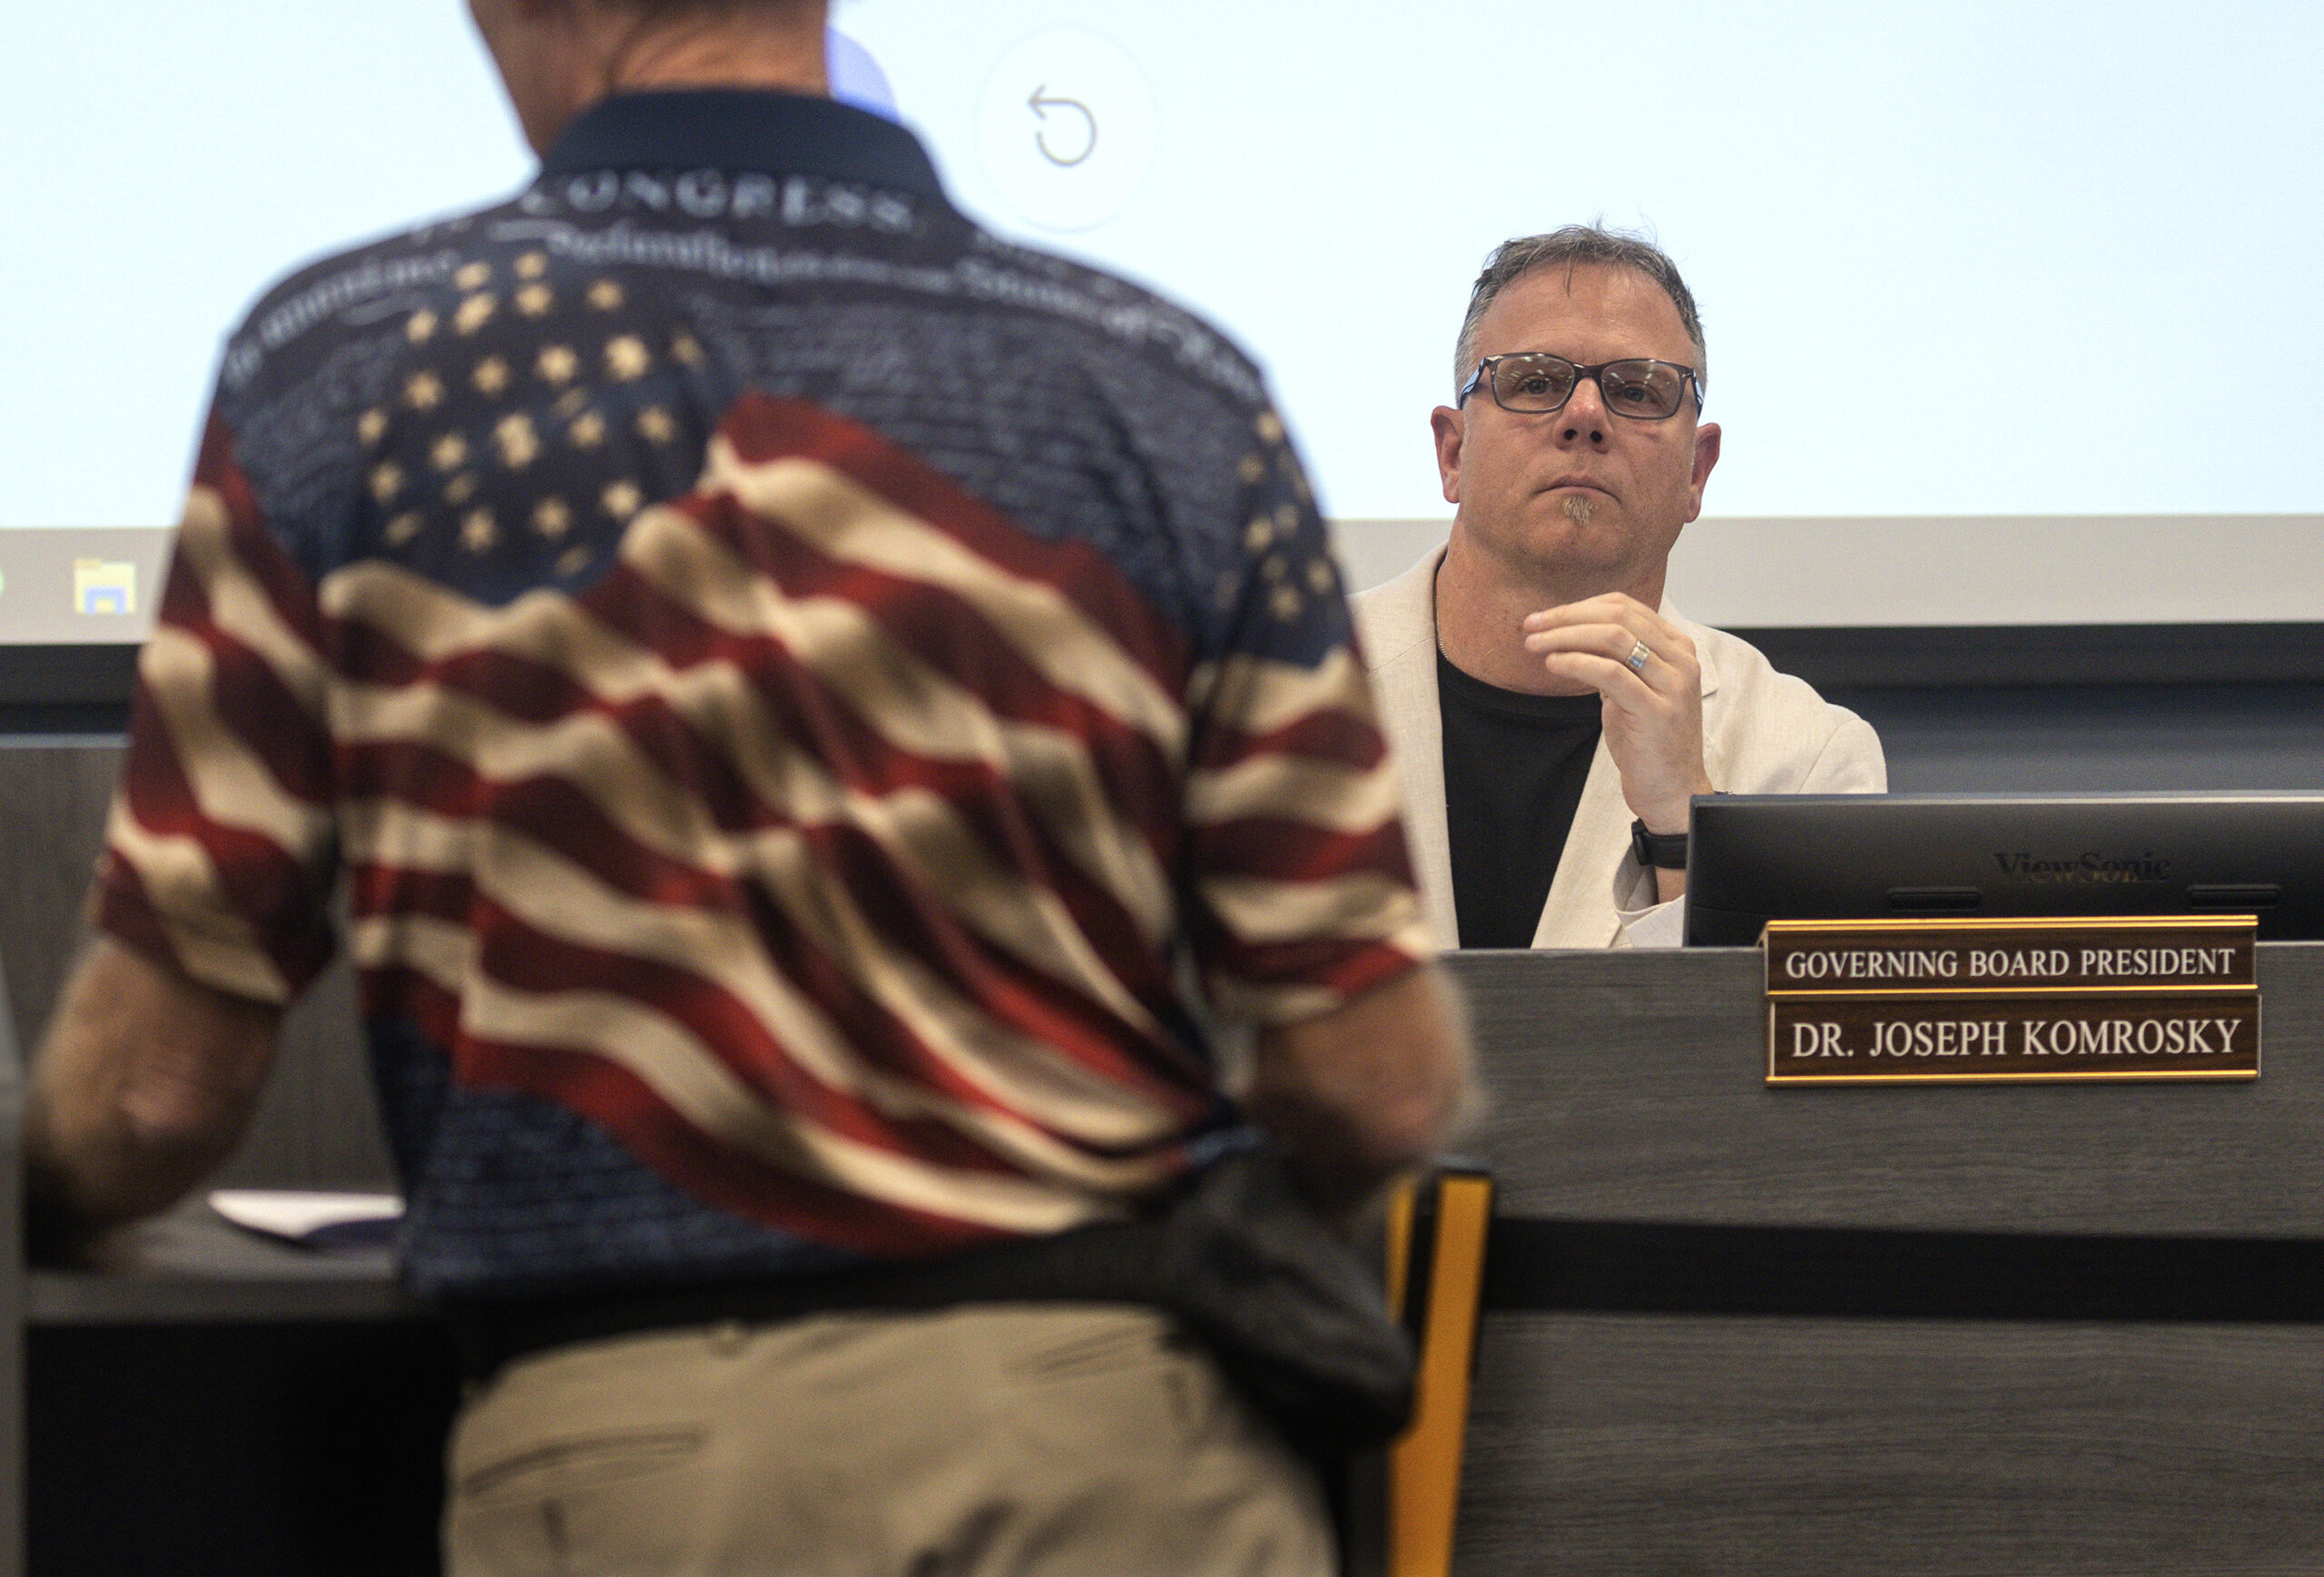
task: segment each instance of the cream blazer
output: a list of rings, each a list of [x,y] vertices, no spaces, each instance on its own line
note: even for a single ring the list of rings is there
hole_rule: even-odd
[[[1702,678],[1705,764],[1713,784],[1727,793],[1885,793],[1886,764],[1876,732],[1861,717],[1825,702],[1805,681],[1777,673],[1756,648],[1733,636],[1687,620],[1665,603],[1659,612],[1696,642]],[[1409,834],[1427,922],[1440,948],[1459,945],[1449,854],[1438,688],[1433,585],[1441,547],[1397,578],[1352,598],[1361,643],[1403,789]],[[1533,940],[1536,949],[1679,944],[1683,931],[1683,902],[1656,904],[1652,874],[1630,853],[1631,813],[1622,798],[1618,772],[1602,740],[1597,749]]]

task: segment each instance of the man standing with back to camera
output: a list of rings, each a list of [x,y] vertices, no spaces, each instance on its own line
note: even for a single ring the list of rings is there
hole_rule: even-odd
[[[823,98],[824,6],[811,0],[475,0],[472,7],[543,169],[517,200],[310,266],[269,293],[230,341],[137,710],[95,902],[102,937],[69,987],[36,1074],[26,1139],[35,1229],[66,1244],[167,1205],[231,1149],[266,1076],[281,1009],[330,957],[328,897],[343,872],[380,1099],[409,1201],[399,1249],[405,1280],[468,1330],[480,1371],[452,1441],[446,1543],[453,1572],[1318,1572],[1333,1557],[1314,1477],[1160,1310],[1056,1298],[817,1308],[818,1286],[886,1285],[1136,1212],[1256,1121],[1316,1205],[1344,1209],[1432,1149],[1462,1098],[1465,1053],[1426,961],[1391,775],[1318,518],[1253,367],[1203,323],[1118,281],[988,238],[950,208],[910,133]],[[1213,1020],[1256,1030],[1246,1085],[1230,1099]]]
[[[1689,806],[1694,794],[1882,792],[1886,764],[1871,726],[1773,667],[1745,641],[1684,618],[1663,598],[1671,547],[1698,514],[1721,445],[1720,428],[1699,421],[1707,378],[1702,330],[1692,296],[1669,258],[1649,243],[1600,228],[1575,226],[1499,246],[1475,283],[1456,346],[1456,400],[1431,416],[1443,497],[1457,508],[1448,545],[1396,579],[1356,597],[1359,627],[1404,785],[1413,855],[1432,931],[1441,947],[1675,945],[1680,939]]]

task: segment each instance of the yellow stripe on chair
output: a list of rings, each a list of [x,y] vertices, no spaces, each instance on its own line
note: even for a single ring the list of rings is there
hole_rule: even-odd
[[[1492,1195],[1492,1176],[1482,1169],[1447,1169],[1399,1188],[1390,1203],[1385,1267],[1390,1301],[1416,1336],[1419,1361],[1413,1423],[1388,1450],[1386,1561],[1387,1577],[1450,1577]]]

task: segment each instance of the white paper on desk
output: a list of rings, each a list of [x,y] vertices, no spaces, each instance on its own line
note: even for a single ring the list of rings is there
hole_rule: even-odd
[[[210,1191],[206,1201],[220,1217],[243,1229],[308,1247],[342,1247],[389,1242],[404,1209],[402,1199],[395,1194],[250,1189],[221,1189]]]

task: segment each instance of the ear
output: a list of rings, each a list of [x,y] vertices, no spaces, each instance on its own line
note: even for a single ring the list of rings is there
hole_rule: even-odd
[[[1461,457],[1465,421],[1464,413],[1456,408],[1439,406],[1431,414],[1431,425],[1443,495],[1446,502],[1457,505],[1460,501],[1459,482]]]
[[[1690,481],[1689,512],[1686,517],[1689,522],[1699,517],[1708,479],[1719,456],[1721,445],[1721,430],[1717,423],[1699,426],[1695,436]]]

